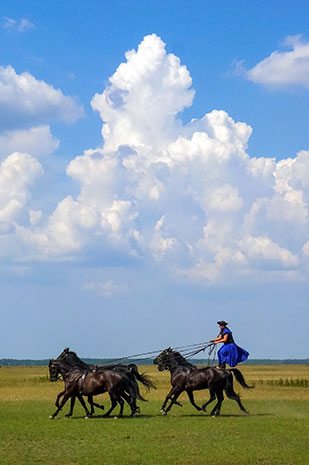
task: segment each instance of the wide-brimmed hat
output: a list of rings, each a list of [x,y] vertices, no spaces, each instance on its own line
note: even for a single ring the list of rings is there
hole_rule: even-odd
[[[223,320],[219,321],[216,323],[221,326],[226,326],[229,324]]]

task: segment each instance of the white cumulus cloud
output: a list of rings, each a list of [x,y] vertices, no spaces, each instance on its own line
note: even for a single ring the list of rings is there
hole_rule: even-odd
[[[17,129],[44,124],[54,120],[64,121],[70,123],[75,121],[83,115],[83,108],[73,97],[64,95],[61,91],[46,83],[37,79],[27,72],[18,75],[11,65],[4,67],[0,65],[0,131]]]
[[[302,39],[302,35],[297,35],[295,36],[290,36],[285,39],[285,45],[292,49],[290,50],[276,50],[268,57],[264,59],[246,72],[247,78],[253,82],[273,87],[281,87],[285,86],[296,85],[308,88],[309,86],[309,43]]]
[[[59,140],[52,136],[49,126],[41,126],[37,127],[34,127],[30,129],[25,129],[10,131],[4,131],[0,136],[0,159],[6,157],[15,151],[29,153],[35,157],[39,157],[48,155],[53,152],[58,148],[60,143]]]
[[[117,149],[120,145],[127,144],[134,146],[150,143],[154,146],[171,139],[177,132],[177,125],[175,125],[175,115],[186,107],[191,105],[194,93],[190,88],[192,81],[187,68],[181,64],[179,58],[172,54],[166,54],[164,42],[154,34],[145,37],[139,46],[137,51],[133,50],[126,53],[127,62],[120,65],[114,75],[109,79],[110,83],[102,94],[96,94],[92,101],[92,107],[99,112],[104,123],[102,131],[106,149],[113,150]]]
[[[309,151],[302,150],[296,156],[278,162],[273,158],[252,158],[248,152],[248,142],[253,129],[244,122],[235,122],[225,111],[215,110],[185,125],[176,115],[193,101],[190,73],[177,57],[166,52],[164,42],[154,34],[144,38],[138,48],[126,54],[126,61],[119,66],[103,93],[94,95],[91,106],[101,114],[103,140],[102,147],[87,150],[68,164],[67,173],[80,187],[78,195],[66,195],[46,219],[37,208],[29,208],[28,224],[19,223],[15,228],[18,239],[30,256],[43,260],[79,259],[78,256],[113,261],[113,257],[160,263],[161,271],[170,272],[179,279],[189,279],[207,284],[251,276],[259,280],[269,275],[272,279],[299,280],[308,279],[309,205]],[[88,289],[104,294],[112,293],[114,283],[87,283]]]
[[[43,172],[41,165],[32,157],[29,154],[16,152],[5,159],[0,166],[0,222],[9,223],[16,219],[27,203],[30,196],[29,187],[37,177],[41,176]]]

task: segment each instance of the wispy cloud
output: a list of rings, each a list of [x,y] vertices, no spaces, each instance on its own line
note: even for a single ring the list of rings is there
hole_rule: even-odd
[[[35,27],[35,25],[29,20],[27,18],[15,19],[7,17],[4,17],[2,21],[2,27],[3,29],[12,30],[19,32],[24,32],[31,29]]]
[[[129,292],[129,287],[124,284],[119,283],[115,283],[111,280],[110,280],[106,282],[88,282],[84,283],[83,288],[83,289],[88,291],[93,292],[103,297],[111,297],[125,293]]]

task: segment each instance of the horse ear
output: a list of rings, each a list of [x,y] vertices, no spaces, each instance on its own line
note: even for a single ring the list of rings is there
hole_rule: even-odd
[[[166,350],[169,352],[171,352],[172,348],[171,350],[171,346]]]
[[[68,347],[64,349],[65,354],[66,353],[69,352],[69,347]]]

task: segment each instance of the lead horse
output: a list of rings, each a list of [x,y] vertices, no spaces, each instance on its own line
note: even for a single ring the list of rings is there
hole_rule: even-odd
[[[220,415],[221,408],[224,397],[224,390],[227,397],[236,401],[243,412],[249,413],[242,403],[238,394],[234,391],[233,384],[233,375],[243,388],[250,389],[254,386],[249,386],[245,381],[241,371],[235,368],[227,369],[218,368],[210,366],[203,368],[198,368],[186,360],[180,353],[168,348],[163,351],[155,358],[153,363],[158,365],[158,371],[169,370],[171,375],[171,382],[172,388],[166,397],[161,408],[161,413],[166,414],[174,404],[181,405],[177,400],[179,396],[182,392],[186,392],[192,405],[199,411],[206,411],[206,407],[217,398],[217,403],[211,412],[212,417]],[[210,399],[200,407],[194,402],[193,390],[209,389],[210,395]]]

